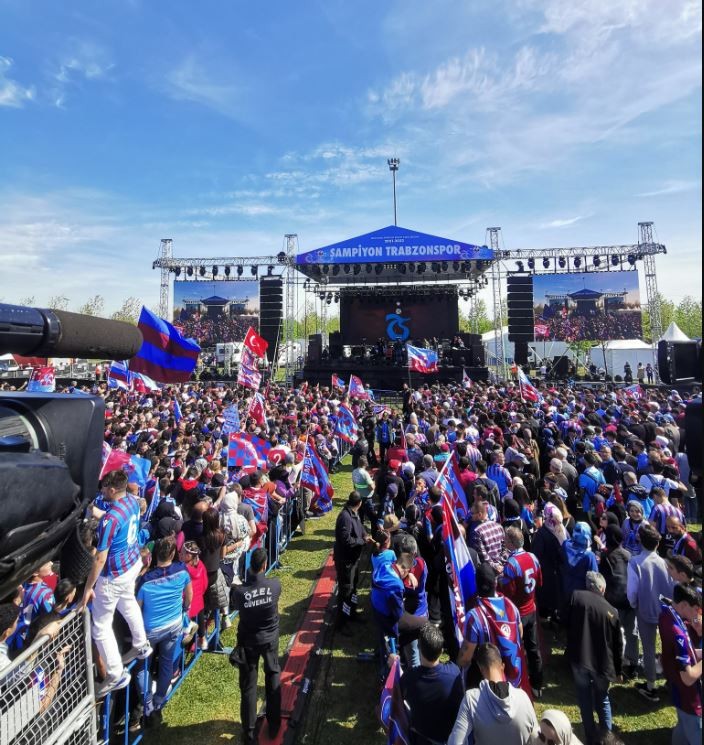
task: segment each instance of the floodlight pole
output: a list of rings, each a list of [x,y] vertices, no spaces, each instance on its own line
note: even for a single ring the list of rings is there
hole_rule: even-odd
[[[396,173],[398,170],[400,163],[400,159],[396,158],[392,158],[387,160],[388,167],[392,173],[393,189],[393,198],[394,220],[394,225],[397,226],[397,209],[396,186]]]

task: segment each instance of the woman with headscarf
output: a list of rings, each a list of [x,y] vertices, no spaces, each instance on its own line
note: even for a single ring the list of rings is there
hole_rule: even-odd
[[[504,530],[510,527],[514,527],[519,529],[523,535],[524,539],[524,548],[527,552],[531,550],[531,533],[528,525],[521,515],[521,508],[519,504],[515,499],[508,498],[503,501],[503,509],[504,517],[502,523]]]
[[[249,526],[245,517],[238,512],[239,496],[234,490],[225,494],[218,506],[220,525],[225,534],[224,554],[221,563],[221,568],[229,584],[241,584],[240,569],[241,558],[249,548],[250,543]]]
[[[573,732],[571,724],[566,714],[556,709],[546,709],[539,723],[539,741],[542,743],[553,743],[553,745],[583,745]]]
[[[560,510],[551,502],[546,502],[543,512],[543,524],[532,537],[531,546],[531,551],[538,559],[540,563],[543,577],[542,585],[537,588],[536,597],[540,617],[556,619],[562,604],[561,600],[562,596],[560,568],[561,564],[561,547],[568,537]]]
[[[586,575],[588,571],[599,572],[595,554],[591,549],[592,535],[590,526],[585,522],[577,522],[572,537],[562,544],[561,555],[562,559],[561,568],[561,573],[563,596],[563,607],[570,602],[572,594],[575,590],[586,590]]]
[[[643,508],[640,501],[636,499],[632,499],[627,504],[627,512],[628,516],[624,521],[622,526],[623,540],[623,546],[632,556],[636,556],[641,553],[642,547],[638,538],[638,531],[644,519]]]

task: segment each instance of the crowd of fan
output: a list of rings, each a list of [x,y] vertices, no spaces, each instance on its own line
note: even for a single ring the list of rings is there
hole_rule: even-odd
[[[579,315],[571,313],[565,317],[559,314],[552,316],[541,315],[538,323],[547,327],[547,331],[539,334],[536,338],[541,339],[553,340],[557,339],[572,342],[599,339],[639,339],[642,335],[641,316],[640,311],[614,311],[605,313],[601,312],[590,315]]]
[[[676,395],[654,390],[636,401],[610,389],[545,388],[541,405],[524,402],[515,386],[437,386],[403,391],[403,409],[397,413],[305,384],[296,391],[271,384],[266,393],[267,433],[249,418],[243,428],[268,438],[279,457],[266,468],[245,474],[228,469],[223,411],[234,403],[245,413],[249,393],[235,386],[197,383],[136,395],[98,385],[92,391],[106,398],[106,444],[150,460],[149,476],[143,485],[130,482],[125,471],[108,471],[79,531],[79,538],[54,575],[51,565],[41,566],[11,601],[0,605],[0,670],[47,625],[75,607],[90,606],[101,695],[132,685],[144,692],[143,674],[131,678],[127,664],[150,657],[158,663],[155,692],[146,689],[146,709],[134,708],[129,722],[134,729],[157,722],[179,669],[174,664],[182,648],[207,647],[206,630],[217,618],[227,628],[231,589],[243,580],[248,550],[261,546],[285,505],[300,498],[296,478],[309,437],[332,472],[338,467],[337,406],[348,402],[360,425],[360,436],[352,450],[354,491],[338,520],[335,545],[341,634],[356,617],[356,584],[363,545],[373,544],[372,611],[378,631],[380,653],[394,637],[406,670],[402,682],[416,743],[477,742],[527,743],[533,738],[556,745],[578,742],[564,713],[549,709],[538,721],[531,700],[541,698],[544,678],[539,639],[540,621],[567,629],[567,649],[588,742],[614,742],[608,687],[621,676],[645,678],[638,689],[649,702],[659,701],[658,664],[662,666],[679,718],[674,743],[694,743],[692,732],[701,732],[701,639],[700,548],[685,526],[698,517],[682,431],[685,403]],[[470,511],[458,515],[477,577],[477,605],[468,611],[460,646],[452,622],[444,555],[438,474],[452,453]],[[298,512],[316,513],[309,493]],[[656,655],[658,628],[662,646],[660,663]],[[443,649],[449,653],[449,663],[438,662]]]
[[[652,391],[637,400],[622,391],[546,387],[540,405],[522,401],[518,389],[474,387],[404,389],[403,413],[362,418],[365,436],[353,449],[352,493],[337,523],[335,559],[340,590],[337,622],[340,633],[350,633],[349,622],[362,620],[356,602],[362,545],[372,544],[372,608],[382,675],[391,638],[406,670],[400,681],[410,710],[413,743],[489,743],[578,743],[564,714],[549,709],[539,720],[530,701],[543,698],[544,677],[539,626],[548,625],[564,637],[587,743],[617,742],[608,691],[613,682],[640,679],[635,689],[652,705],[664,695],[655,682],[664,673],[678,720],[672,742],[692,744],[701,740],[701,552],[698,539],[687,532],[687,523],[697,520],[698,505],[684,445],[684,403],[678,394]],[[436,483],[448,457],[455,461],[469,511],[458,517],[476,575],[477,599],[464,621],[462,645],[456,639],[444,546],[442,494]],[[449,663],[439,663],[443,649],[449,654]],[[658,634],[663,652],[656,656]]]
[[[227,341],[242,341],[249,327],[253,326],[257,328],[259,318],[255,315],[227,315],[223,314],[216,317],[187,315],[175,322],[185,337],[194,339],[203,347],[214,347],[218,342]]]

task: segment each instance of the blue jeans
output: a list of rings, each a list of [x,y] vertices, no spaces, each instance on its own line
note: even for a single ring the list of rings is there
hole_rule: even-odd
[[[156,632],[148,632],[147,637],[159,661],[156,692],[152,698],[151,684],[149,684],[147,671],[149,666],[149,661],[138,663],[137,685],[144,702],[144,714],[148,715],[163,707],[173,674],[175,650],[180,641],[182,634],[182,621],[180,618],[177,623]]]
[[[692,714],[686,713],[676,707],[677,719],[677,724],[672,735],[672,745],[699,745],[702,740],[702,718]]]
[[[594,710],[596,709],[600,726],[612,730],[612,717],[610,700],[608,694],[610,682],[605,677],[597,675],[583,668],[572,665],[572,669],[582,721],[587,741],[592,742],[598,734],[594,719]]]
[[[402,647],[403,660],[409,668],[419,667],[421,663],[420,656],[418,639],[414,639],[406,644]]]

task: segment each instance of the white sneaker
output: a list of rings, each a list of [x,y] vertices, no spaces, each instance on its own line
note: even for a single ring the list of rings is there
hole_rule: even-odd
[[[222,624],[222,628],[226,630],[230,628],[232,626],[232,622],[227,614],[223,616]]]
[[[130,684],[131,678],[129,671],[124,667],[121,674],[117,679],[112,680],[108,678],[97,686],[95,692],[96,699],[103,698],[109,693],[126,688]]]
[[[136,659],[144,660],[151,656],[154,650],[148,642],[144,647],[139,648],[133,647],[122,656],[122,662],[126,665]]]

